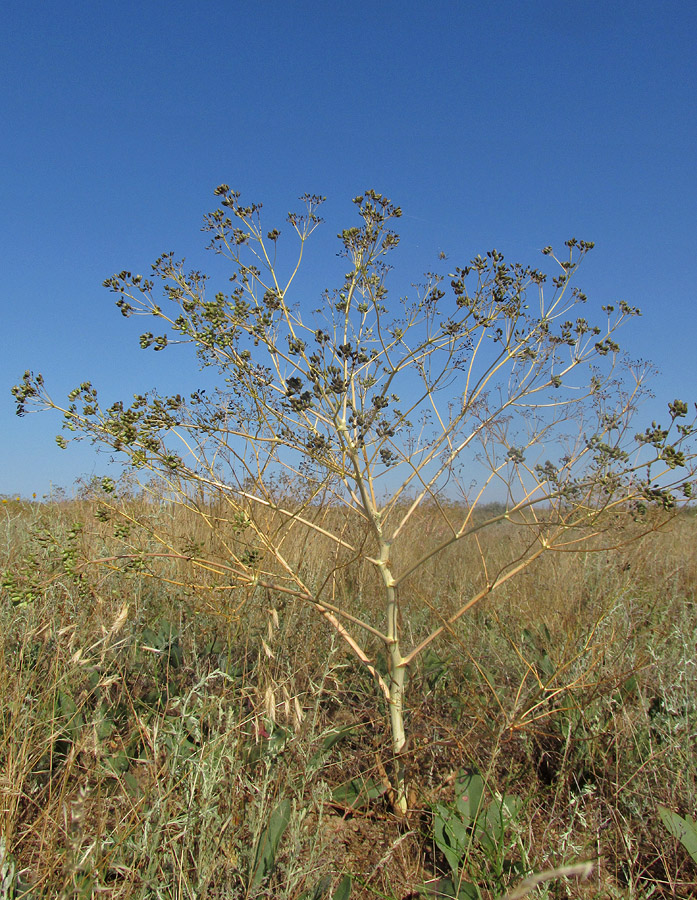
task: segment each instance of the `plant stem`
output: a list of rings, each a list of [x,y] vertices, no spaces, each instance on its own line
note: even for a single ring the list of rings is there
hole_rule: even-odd
[[[399,640],[399,609],[394,580],[390,566],[390,543],[381,539],[378,564],[385,588],[387,620],[387,649],[389,673],[389,691],[390,725],[395,768],[395,787],[394,808],[401,815],[405,815],[407,808],[406,787],[404,765],[401,754],[406,741],[404,725],[404,693],[407,667],[401,652]]]

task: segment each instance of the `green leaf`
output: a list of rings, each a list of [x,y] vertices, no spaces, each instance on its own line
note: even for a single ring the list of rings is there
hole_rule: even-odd
[[[458,878],[443,877],[439,879],[434,883],[419,888],[420,891],[426,893],[427,897],[439,900],[479,900],[480,894],[475,885],[470,882],[460,882]]]
[[[149,627],[146,626],[142,631],[140,637],[140,643],[154,649],[162,649],[159,645],[158,635]]]
[[[635,675],[631,675],[625,682],[622,688],[622,692],[623,696],[631,696],[636,694],[638,689],[638,684],[637,679]]]
[[[495,845],[499,845],[504,840],[506,829],[509,823],[516,818],[520,810],[521,800],[511,795],[507,795],[500,801],[495,799],[489,805],[486,812],[485,821],[482,826]]]
[[[106,705],[102,704],[99,710],[98,716],[95,723],[95,728],[97,739],[101,741],[108,739],[116,728],[113,720],[109,714]]]
[[[365,805],[372,799],[376,799],[386,792],[386,787],[380,782],[372,778],[366,779],[359,777],[338,786],[333,792],[332,796],[334,801],[355,809]]]
[[[521,811],[522,805],[522,799],[514,795],[505,795],[503,799],[503,807],[506,811],[511,822],[515,821],[518,817]]]
[[[434,831],[434,840],[439,849],[443,854],[455,878],[459,877],[460,864],[472,840],[472,833],[468,822],[464,822],[457,811],[439,804],[435,808]]]
[[[333,900],[348,900],[352,889],[352,879],[350,874],[345,874],[342,878],[333,894]]]
[[[184,659],[183,650],[177,638],[166,648],[166,660],[168,665],[172,668],[179,668],[183,665]]]
[[[256,743],[250,748],[246,755],[246,762],[250,765],[255,763],[262,759],[273,759],[283,753],[289,741],[293,736],[293,732],[280,726],[267,722],[266,724],[272,729],[270,734],[267,738]]]
[[[68,735],[74,739],[84,724],[84,719],[73,698],[69,693],[62,691],[58,691],[56,706],[56,712],[64,722],[63,726]]]
[[[358,729],[358,725],[348,725],[343,727],[329,730],[324,736],[320,747],[312,756],[309,762],[309,771],[315,772],[322,768],[332,748],[343,739],[351,734],[355,733]]]
[[[288,742],[293,736],[293,731],[276,724],[272,726],[272,731],[267,741],[262,755],[265,757],[273,757],[281,753],[285,748]]]
[[[300,900],[328,900],[332,879],[331,876],[325,875],[316,883],[314,890],[309,890],[305,892],[300,896]]]
[[[136,798],[139,798],[143,796],[143,791],[137,779],[133,773],[129,772],[125,772],[123,775],[123,782],[129,795]]]
[[[356,732],[358,730],[358,726],[354,725],[348,725],[341,728],[333,729],[328,732],[323,739],[322,744],[322,751],[328,751],[345,737]]]
[[[250,891],[259,886],[262,881],[270,874],[273,869],[278,848],[281,839],[290,821],[291,803],[289,799],[283,799],[275,808],[270,816],[268,824],[261,834],[256,846],[254,860],[249,885]]]
[[[130,761],[125,751],[121,750],[116,754],[106,758],[106,765],[116,773],[122,774],[128,771],[130,765]]]
[[[466,824],[473,824],[481,812],[481,801],[484,788],[483,778],[476,771],[466,772],[461,770],[456,777],[455,783],[456,807]]]
[[[449,663],[438,655],[432,648],[428,648],[423,658],[423,673],[429,689],[433,690],[438,682],[448,669]]]
[[[687,851],[693,860],[697,863],[697,822],[689,816],[685,818],[663,806],[658,806],[659,815],[664,825],[671,835],[679,840]]]
[[[12,898],[15,896],[16,879],[16,863],[13,856],[7,851],[5,838],[0,835],[0,897],[5,898]]]

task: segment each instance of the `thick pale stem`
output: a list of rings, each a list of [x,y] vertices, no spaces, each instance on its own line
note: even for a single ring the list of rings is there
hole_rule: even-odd
[[[394,580],[390,568],[390,546],[388,542],[381,541],[378,564],[385,586],[387,605],[387,644],[389,675],[389,703],[390,725],[395,766],[395,790],[394,809],[402,815],[406,814],[407,808],[406,785],[404,766],[402,755],[406,740],[404,725],[404,694],[407,668],[400,649],[399,636],[399,612]]]
[[[396,582],[392,574],[390,557],[391,545],[383,536],[380,513],[376,508],[373,495],[368,493],[367,487],[361,471],[355,451],[349,451],[364,509],[372,523],[379,546],[379,555],[375,562],[380,572],[385,589],[387,621],[386,640],[386,649],[388,653],[390,725],[393,752],[395,763],[395,786],[394,807],[399,814],[405,815],[407,811],[406,782],[402,752],[406,741],[404,726],[404,695],[407,667],[401,652],[399,640],[399,608],[395,586]],[[346,427],[344,423],[343,428],[345,433]]]
[[[401,815],[405,815],[407,811],[406,783],[404,763],[402,753],[406,740],[404,726],[404,694],[406,675],[407,670],[400,652],[398,641],[390,649],[389,655],[390,679],[390,721],[392,741],[392,747],[395,760],[395,773],[396,777],[394,807]]]

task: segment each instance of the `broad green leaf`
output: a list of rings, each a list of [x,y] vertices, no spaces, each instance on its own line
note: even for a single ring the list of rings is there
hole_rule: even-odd
[[[472,837],[468,822],[463,821],[456,810],[438,804],[435,808],[434,829],[434,839],[438,847],[445,857],[454,876],[458,878],[461,862],[471,842]]]
[[[697,822],[689,816],[685,818],[663,806],[658,806],[659,815],[663,823],[672,836],[678,839],[683,845],[693,860],[697,863]]]
[[[127,772],[130,766],[130,761],[125,751],[121,750],[116,754],[107,758],[106,761],[107,765],[115,772],[121,774]]]
[[[339,728],[330,730],[324,737],[322,741],[322,748],[325,752],[329,750],[345,737],[356,732],[358,730],[358,726],[354,725],[350,725]]]
[[[84,719],[75,702],[70,694],[63,691],[59,691],[57,697],[56,708],[56,712],[63,721],[65,730],[73,739],[84,724]]]
[[[364,779],[359,777],[343,784],[338,786],[333,792],[333,799],[337,802],[353,808],[358,808],[367,804],[369,800],[378,798],[386,792],[386,787],[380,782],[374,779]]]
[[[311,757],[309,763],[309,770],[314,773],[323,766],[328,756],[331,749],[344,738],[358,730],[358,726],[354,725],[349,725],[341,728],[332,729],[325,734],[320,747]]]
[[[622,692],[623,696],[631,696],[636,694],[638,688],[638,684],[637,679],[635,675],[631,675],[624,683],[622,687]]]
[[[516,818],[520,810],[521,803],[518,797],[507,795],[500,801],[496,799],[491,802],[487,808],[486,812],[485,821],[483,826],[490,837],[497,845],[503,841],[508,824]]]
[[[168,665],[172,668],[179,668],[183,665],[184,659],[184,653],[178,639],[175,639],[166,649],[166,658]]]
[[[449,663],[438,655],[432,648],[428,648],[423,658],[423,669],[424,677],[430,690],[434,689],[437,683],[448,670]]]
[[[481,803],[484,786],[483,778],[476,772],[467,773],[461,770],[458,774],[455,781],[456,806],[466,824],[473,824],[481,810]]]
[[[333,894],[332,900],[348,900],[352,889],[352,880],[351,875],[345,874],[342,878]]]
[[[105,740],[111,735],[115,728],[113,720],[108,713],[106,705],[102,705],[99,710],[98,717],[95,723],[95,729],[98,740]]]
[[[456,878],[444,877],[439,879],[434,884],[432,883],[418,889],[428,897],[437,900],[479,900],[480,894],[475,885],[470,882],[461,882]]]
[[[283,799],[275,808],[270,816],[268,824],[261,834],[256,847],[249,885],[250,890],[259,886],[266,876],[270,874],[274,866],[277,852],[280,841],[290,821],[291,803],[289,799]]]
[[[143,797],[143,791],[136,777],[130,772],[125,772],[123,776],[123,782],[129,795],[133,797]]]
[[[293,732],[278,725],[273,725],[271,734],[266,742],[265,751],[262,756],[275,756],[283,751],[290,738],[292,738]]]
[[[140,644],[153,649],[162,649],[159,645],[158,636],[151,628],[146,626],[142,631],[140,637]]]
[[[507,813],[510,821],[512,822],[516,820],[520,814],[522,806],[522,799],[517,796],[508,794],[503,797],[503,806]]]
[[[171,644],[178,639],[179,635],[178,629],[173,625],[166,621],[165,621],[160,624],[158,635],[159,646],[164,648]]]
[[[331,883],[331,876],[325,875],[318,881],[313,890],[309,890],[305,892],[300,896],[300,900],[328,900]]]
[[[540,655],[539,662],[539,667],[543,674],[550,678],[554,675],[556,669],[554,664],[548,653],[546,651]]]

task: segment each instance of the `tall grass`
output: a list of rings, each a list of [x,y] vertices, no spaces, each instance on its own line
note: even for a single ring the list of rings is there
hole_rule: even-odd
[[[507,826],[494,856],[486,841],[471,839],[461,868],[481,898],[501,896],[525,874],[583,860],[597,860],[591,884],[560,880],[540,885],[538,897],[693,897],[697,868],[686,848],[666,830],[657,811],[662,805],[684,816],[697,808],[696,517],[686,512],[658,534],[616,552],[551,556],[446,632],[412,670],[408,689],[410,817],[401,824],[389,812],[389,746],[381,707],[368,674],[347,657],[312,609],[257,587],[238,589],[221,568],[231,547],[258,553],[242,522],[226,521],[224,508],[190,509],[129,496],[114,504],[86,499],[49,504],[3,503],[0,533],[0,824],[4,895],[42,897],[328,897],[350,873],[355,897],[403,898],[434,891],[451,870],[436,837],[437,810],[454,809],[460,773],[477,771],[485,781],[486,804],[503,795],[516,797],[518,814]],[[409,616],[415,642],[472,592],[482,556],[493,566],[504,543],[518,540],[514,526],[500,527],[479,548],[459,547],[438,568],[425,566],[407,585],[403,602],[423,611]],[[328,545],[270,517],[268,527],[283,529],[287,556],[300,559],[308,582],[320,575]],[[337,557],[341,572],[334,590],[353,600],[367,620],[377,598],[369,572],[351,560]],[[423,543],[437,526],[427,513],[413,524],[413,540]],[[360,523],[348,522],[352,544],[360,543]],[[186,562],[194,549],[209,567]]]

